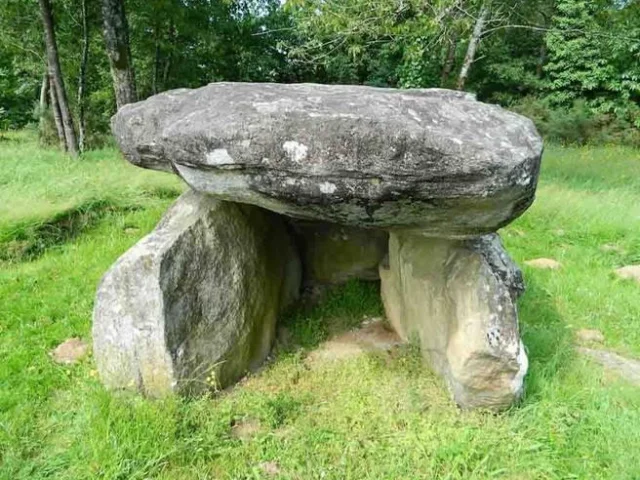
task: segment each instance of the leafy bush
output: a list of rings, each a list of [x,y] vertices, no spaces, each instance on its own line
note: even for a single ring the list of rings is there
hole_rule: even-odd
[[[612,113],[601,113],[590,107],[585,100],[575,100],[570,107],[554,107],[548,98],[537,98],[529,96],[525,98],[520,102],[509,107],[513,110],[532,119],[540,132],[546,139],[564,144],[575,145],[593,144],[597,145],[608,144],[621,144],[633,146],[640,146],[640,130],[634,125],[634,119],[638,116],[636,112],[629,110],[620,115]]]

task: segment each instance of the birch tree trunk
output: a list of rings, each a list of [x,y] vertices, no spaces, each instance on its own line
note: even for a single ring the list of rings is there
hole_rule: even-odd
[[[158,41],[156,37],[155,44],[154,65],[152,75],[153,75],[152,82],[152,90],[154,95],[158,93],[158,77],[159,73],[160,53],[160,49]]]
[[[483,3],[475,24],[468,46],[464,61],[458,78],[457,87],[458,90],[463,90],[467,80],[472,63],[473,64],[478,45],[482,36],[489,11],[488,4]]]
[[[125,105],[136,101],[135,76],[133,66],[129,39],[128,26],[125,13],[124,0],[102,0],[102,8],[104,24],[104,34],[106,49],[109,58],[117,106],[119,108]]]
[[[64,131],[65,142],[67,151],[73,156],[78,156],[78,147],[73,123],[73,119],[69,107],[64,82],[60,65],[54,28],[54,24],[52,10],[50,0],[39,0],[40,10],[43,22],[45,41],[49,71],[51,76],[51,85],[55,90],[55,94]]]
[[[78,140],[80,152],[84,152],[85,148],[86,130],[85,118],[86,102],[86,77],[88,61],[89,47],[89,39],[86,0],[82,0],[81,4],[82,26],[83,35],[82,42],[82,51],[79,76],[78,91],[78,122],[79,138]]]
[[[39,105],[39,130],[40,138],[42,138],[45,128],[47,115],[47,109],[49,101],[49,78],[47,73],[45,72],[42,82],[40,94]]]
[[[49,84],[50,106],[56,127],[57,132],[61,149],[64,151],[68,151],[67,143],[59,106],[55,87],[52,79],[50,75],[48,77]]]

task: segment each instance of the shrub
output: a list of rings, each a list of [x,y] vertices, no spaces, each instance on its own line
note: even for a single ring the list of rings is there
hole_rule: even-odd
[[[564,144],[578,145],[591,144],[622,144],[634,146],[640,146],[640,130],[635,126],[633,118],[638,107],[625,109],[624,114],[618,115],[611,113],[600,113],[592,109],[585,100],[575,100],[570,107],[554,107],[547,98],[526,97],[521,101],[509,107],[514,111],[532,119],[540,132],[546,139]]]

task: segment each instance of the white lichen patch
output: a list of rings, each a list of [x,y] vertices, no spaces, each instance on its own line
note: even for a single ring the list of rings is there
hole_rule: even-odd
[[[514,377],[511,382],[511,387],[512,391],[516,394],[520,394],[522,391],[524,378],[527,372],[528,368],[528,358],[525,350],[524,345],[521,340],[519,343],[519,350],[516,359],[516,361],[519,367],[518,373]]]
[[[324,194],[332,194],[336,191],[337,187],[336,185],[330,182],[324,182],[319,184],[319,187],[320,191]]]
[[[410,108],[408,110],[409,115],[411,115],[411,117],[419,123],[423,122],[422,121],[421,117],[418,115],[416,111]]]
[[[516,180],[516,183],[519,185],[526,186],[530,184],[532,180],[532,178],[530,174],[526,171],[522,171]]]
[[[227,165],[235,163],[232,157],[231,157],[226,149],[222,148],[223,149],[216,149],[206,154],[206,159],[205,164],[214,166],[221,165]]]
[[[301,162],[307,157],[308,147],[305,145],[295,141],[287,141],[283,143],[283,148],[289,158],[293,161],[297,163]]]
[[[328,113],[308,112],[308,116],[312,118],[327,118],[334,119],[339,118],[360,119],[361,117],[360,115],[352,113]]]
[[[247,148],[251,145],[251,141],[248,139],[246,139],[241,142],[242,147]]]
[[[304,108],[304,106],[301,102],[286,98],[282,98],[275,101],[267,102],[254,102],[253,106],[259,113],[264,114],[272,114],[285,112]]]

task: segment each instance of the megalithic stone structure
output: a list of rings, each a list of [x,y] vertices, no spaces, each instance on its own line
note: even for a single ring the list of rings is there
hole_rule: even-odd
[[[542,141],[530,119],[478,101],[470,94],[438,89],[395,90],[357,86],[218,83],[194,90],[174,90],[122,108],[112,120],[112,128],[124,156],[137,166],[176,173],[194,190],[179,199],[154,231],[129,251],[109,270],[99,288],[94,315],[94,351],[102,381],[111,388],[134,388],[151,395],[208,389],[213,379],[221,386],[229,385],[264,360],[271,346],[275,322],[282,309],[291,304],[303,283],[334,283],[354,278],[381,279],[383,301],[389,322],[404,339],[418,341],[430,366],[445,379],[455,401],[463,408],[506,408],[520,397],[528,361],[519,333],[516,299],[524,289],[521,272],[505,251],[496,232],[523,213],[534,200],[542,151]]]

